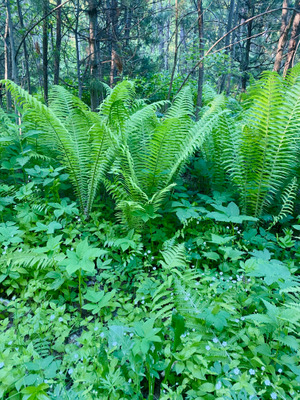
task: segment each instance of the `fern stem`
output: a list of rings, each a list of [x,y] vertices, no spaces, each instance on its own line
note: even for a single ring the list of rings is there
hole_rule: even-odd
[[[80,313],[82,313],[82,296],[81,287],[82,277],[81,270],[80,268],[78,272],[79,280],[79,301],[80,309]]]
[[[154,400],[154,395],[155,379],[154,377],[152,378],[150,370],[150,364],[148,363],[146,363],[146,365],[148,372],[148,385],[149,391],[148,400]]]

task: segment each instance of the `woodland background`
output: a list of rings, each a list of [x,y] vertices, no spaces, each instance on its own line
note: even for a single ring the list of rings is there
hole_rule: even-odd
[[[32,93],[40,90],[47,102],[49,85],[56,84],[64,85],[85,101],[95,110],[103,98],[101,82],[105,82],[112,87],[124,76],[130,79],[138,79],[140,96],[153,100],[172,97],[181,87],[183,80],[192,82],[193,87],[197,87],[197,106],[201,105],[202,100],[203,82],[213,85],[218,91],[237,94],[245,90],[250,79],[258,77],[263,70],[272,69],[285,72],[297,61],[300,27],[300,2],[284,0],[230,0],[226,1],[194,0],[120,0],[87,1],[79,0],[58,1],[40,0],[22,0],[6,1],[2,0],[0,22],[1,37],[0,48],[0,76],[11,79]]]

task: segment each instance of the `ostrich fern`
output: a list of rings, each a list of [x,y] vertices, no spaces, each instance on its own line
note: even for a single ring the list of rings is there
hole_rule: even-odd
[[[296,169],[299,146],[300,122],[300,68],[296,67],[285,80],[276,73],[265,73],[262,77],[249,91],[249,96],[244,109],[236,120],[224,113],[207,144],[203,148],[205,156],[212,161],[214,168],[214,176],[220,181],[226,172],[237,188],[244,213],[258,217],[271,205],[275,198],[296,174]]]
[[[162,106],[166,102],[159,102],[143,107],[128,117],[122,130],[122,139],[121,154],[117,161],[113,180],[106,180],[106,186],[116,199],[120,218],[123,224],[130,228],[141,228],[144,222],[151,218],[154,218],[163,201],[173,187],[175,179],[182,170],[188,159],[202,143],[204,137],[212,128],[220,111],[220,107],[216,105],[208,109],[199,122],[193,122],[193,105],[191,92],[189,88],[185,88],[177,97],[163,118],[159,119],[156,114],[156,109]]]
[[[134,99],[134,88],[131,82],[123,81],[110,92],[99,108],[99,113],[94,113],[82,102],[62,87],[54,86],[49,97],[49,107],[46,106],[11,81],[3,81],[24,113],[26,121],[39,129],[39,146],[46,148],[47,153],[51,150],[57,151],[61,161],[66,167],[78,198],[82,212],[89,216],[99,182],[102,181],[115,198],[122,223],[128,227],[140,228],[147,219],[154,218],[163,201],[173,187],[175,179],[182,170],[188,159],[201,144],[207,132],[210,132],[220,111],[220,102],[214,101],[197,124],[193,120],[193,103],[190,89],[186,88],[177,96],[173,104],[167,111],[163,119],[158,118],[156,111],[169,103],[162,101],[149,105]],[[105,176],[112,165],[113,180]]]
[[[57,151],[60,160],[66,167],[78,198],[81,210],[84,214],[89,215],[92,207],[98,185],[112,163],[117,146],[117,142],[113,137],[111,129],[102,116],[92,112],[85,104],[62,87],[54,86],[49,97],[49,107],[46,106],[11,81],[2,81],[15,99],[24,114],[24,118],[40,131],[38,139],[39,146],[46,151]],[[111,103],[104,102],[107,115],[114,106],[112,98],[114,91],[108,97]]]

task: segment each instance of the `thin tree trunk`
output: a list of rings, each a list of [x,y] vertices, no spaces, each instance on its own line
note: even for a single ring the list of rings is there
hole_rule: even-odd
[[[236,54],[236,45],[232,45],[230,48],[230,72],[227,77],[227,81],[226,94],[229,95],[231,88],[232,71],[233,65],[234,60],[235,62]],[[237,25],[239,16],[240,0],[237,0],[234,14],[233,19],[233,25],[235,26]],[[237,31],[233,31],[231,37],[231,44],[235,44],[235,39],[237,35]]]
[[[160,24],[157,27],[158,32],[159,36],[159,52],[162,58],[162,63],[161,65],[163,69],[164,63],[164,24],[162,20],[160,20]],[[161,0],[159,4],[159,8],[161,15],[163,11],[163,9],[162,0]]]
[[[287,57],[286,62],[284,68],[283,75],[286,76],[288,70],[293,67],[294,61],[294,60],[296,53],[297,45],[299,41],[300,29],[300,0],[297,0],[295,6],[296,7],[298,11],[295,16],[293,21],[290,39],[289,42]]]
[[[10,0],[7,0],[6,6],[7,10],[7,20],[9,32],[10,51],[11,63],[11,77],[14,82],[18,83],[18,75],[16,59],[15,45],[14,38],[13,24],[12,20],[10,4]]]
[[[10,47],[9,30],[8,15],[6,18],[5,28],[4,41],[4,47],[5,67],[5,79],[11,79],[11,60]],[[6,91],[7,104],[7,108],[8,112],[11,109],[12,105],[11,95],[9,91]]]
[[[125,29],[125,42],[127,48],[129,46],[130,36],[131,29],[132,23],[132,9],[129,5],[129,7],[126,7],[126,12]]]
[[[29,93],[31,93],[31,80],[29,68],[29,59],[26,41],[24,39],[23,46],[24,55],[25,65],[25,69],[27,88]],[[20,0],[17,0],[18,16],[19,16],[20,24],[22,30],[25,30],[23,15],[20,3]]]
[[[288,10],[286,9],[288,6],[288,2],[287,0],[283,0],[283,5],[281,21],[280,35],[278,43],[277,50],[275,58],[274,66],[273,70],[277,72],[280,70],[283,56],[283,51],[286,44],[287,40],[288,33],[291,27],[295,15],[294,11],[290,19],[288,16]]]
[[[47,105],[48,102],[48,18],[43,19],[43,78],[44,98]],[[43,0],[43,14],[45,17],[48,13],[48,0]]]
[[[170,19],[168,19],[166,24],[165,31],[166,32],[165,39],[166,46],[165,47],[166,49],[164,53],[164,68],[167,72],[169,69],[169,53],[170,29]],[[169,0],[168,4],[168,8],[170,8],[171,7],[170,0]]]
[[[172,88],[174,79],[175,72],[177,64],[178,54],[178,42],[179,22],[179,15],[178,0],[175,0],[175,43],[174,58],[173,65],[172,69],[170,82],[168,94],[168,100],[170,99],[171,95]]]
[[[80,48],[78,32],[79,24],[80,1],[81,0],[77,0],[76,9],[76,16],[75,35],[76,55],[77,72],[78,88],[78,96],[81,100],[82,96],[82,84],[81,79],[80,60]]]
[[[117,46],[118,34],[117,35],[118,27],[118,16],[117,12],[118,4],[117,0],[112,0],[111,3],[110,17],[111,25],[111,56],[110,77],[110,86],[113,87],[115,79],[116,73]]]
[[[54,57],[54,84],[57,85],[59,84],[60,64],[61,45],[62,37],[62,24],[61,15],[62,9],[63,8],[59,7],[56,13],[56,17],[57,21],[56,26],[56,39]],[[57,0],[57,6],[61,6],[61,0]]]
[[[98,70],[99,64],[98,66],[97,47],[96,41],[97,39],[97,18],[98,14],[97,5],[97,0],[89,0],[88,6],[89,24],[89,52],[90,74],[90,89],[91,107],[92,111],[96,111],[99,104],[99,99],[97,87]]]
[[[245,49],[243,56],[242,55],[241,66],[242,76],[241,81],[242,87],[242,91],[245,91],[246,89],[247,84],[249,76],[248,75],[248,71],[250,59],[251,40],[252,32],[253,20],[252,20],[248,23],[246,31],[247,37]],[[254,14],[254,7],[253,0],[249,0],[247,1],[248,9],[248,14],[247,19],[251,18]]]
[[[204,26],[203,9],[202,0],[197,0],[197,6],[198,24],[199,46],[199,54],[201,60],[204,56]],[[203,85],[204,77],[204,66],[203,61],[199,64],[198,71],[198,84],[197,91],[196,114],[196,119],[198,119],[199,115],[200,108],[202,107]]]
[[[231,0],[230,3],[228,14],[228,16],[226,32],[230,32],[232,27],[233,16],[234,12],[235,0]],[[225,52],[228,56],[230,53],[230,47],[229,47],[231,35],[229,33],[225,38],[225,45],[226,49]],[[224,90],[227,77],[225,73],[222,77],[220,87],[220,92],[222,92]]]

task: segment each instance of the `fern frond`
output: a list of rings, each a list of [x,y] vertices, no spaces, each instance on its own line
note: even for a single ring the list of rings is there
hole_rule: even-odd
[[[171,271],[174,269],[181,268],[185,268],[187,264],[185,247],[184,244],[180,244],[175,246],[175,248],[166,250],[162,252],[163,261],[162,259],[160,262],[161,266],[166,269],[166,270]]]
[[[175,98],[175,99],[172,105],[166,113],[165,116],[167,118],[179,118],[188,116],[193,118],[194,114],[193,115],[194,106],[193,101],[192,94],[191,90],[189,86],[185,86],[179,93]]]
[[[57,261],[54,257],[50,257],[46,254],[36,254],[31,251],[23,252],[19,253],[19,252],[10,253],[6,255],[1,257],[2,264],[10,265],[12,267],[20,267],[32,269],[48,269],[52,268],[56,265]]]
[[[245,207],[248,212],[256,217],[260,217],[264,209],[268,206],[287,178],[293,175],[293,171],[296,161],[296,154],[295,133],[300,127],[299,119],[300,115],[300,84],[296,85],[285,94],[281,78],[275,73],[264,74],[264,77],[259,81],[260,87],[253,96],[253,104],[247,112],[245,116],[247,127],[244,131],[242,150],[244,157],[245,165],[246,188],[247,194],[245,200]]]
[[[287,186],[282,194],[281,199],[282,204],[281,209],[278,215],[273,217],[273,221],[269,228],[270,229],[286,216],[293,213],[294,204],[297,194],[298,185],[297,180],[298,179],[294,178],[292,180]]]
[[[125,80],[118,84],[105,99],[99,108],[99,112],[109,126],[117,130],[122,129],[125,122],[129,115],[129,108],[134,97],[135,92],[134,88],[133,83]]]
[[[169,277],[167,281],[160,285],[154,293],[152,297],[152,301],[151,314],[156,319],[162,318],[169,321],[172,316],[172,312],[175,307],[175,301],[174,294],[172,291],[172,281],[173,283],[172,277]]]
[[[99,182],[104,180],[107,173],[115,158],[118,145],[114,139],[110,130],[99,118],[93,125],[88,132],[89,137],[92,144],[89,155],[90,163],[88,170],[87,197],[85,212],[88,216],[93,204],[99,183]]]
[[[176,309],[180,314],[186,318],[186,326],[190,328],[194,328],[196,326],[199,330],[199,314],[206,310],[208,305],[204,298],[195,290],[195,286],[196,280],[187,282],[185,275],[185,273],[181,279],[175,278],[175,286],[176,296],[175,300],[176,304]]]
[[[51,148],[57,148],[60,153],[61,162],[65,165],[80,204],[81,211],[87,215],[90,213],[100,181],[104,179],[115,157],[119,145],[118,138],[114,136],[107,124],[114,113],[114,108],[118,102],[126,108],[125,98],[128,102],[132,96],[131,89],[133,84],[127,83],[115,88],[103,104],[102,111],[104,119],[99,115],[90,111],[89,107],[62,87],[54,86],[49,94],[49,107],[44,105],[32,96],[12,82],[8,81],[3,81],[14,97],[26,115],[26,119],[37,125],[41,133],[38,139]]]
[[[82,121],[78,112],[75,109],[72,117],[74,121],[68,121],[73,130],[69,131],[63,122],[57,117],[52,109],[43,104],[13,82],[9,81],[2,81],[15,99],[21,108],[26,111],[30,111],[34,116],[36,122],[42,130],[48,134],[48,141],[56,143],[60,151],[62,160],[66,167],[72,181],[76,193],[78,197],[81,209],[84,210],[85,198],[85,194],[87,191],[87,179],[86,172],[88,161],[87,155],[89,148],[86,136],[82,130]]]
[[[300,82],[299,73],[295,70],[290,79],[285,81],[276,73],[272,72],[264,73],[261,79],[249,89],[249,94],[243,111],[236,120],[226,117],[226,114],[219,118],[219,126],[215,127],[211,136],[207,138],[203,145],[204,156],[213,164],[213,176],[217,184],[225,181],[228,175],[236,187],[239,194],[242,208],[244,213],[259,218],[262,214],[272,203],[291,177],[295,176],[299,145],[300,119]]]

